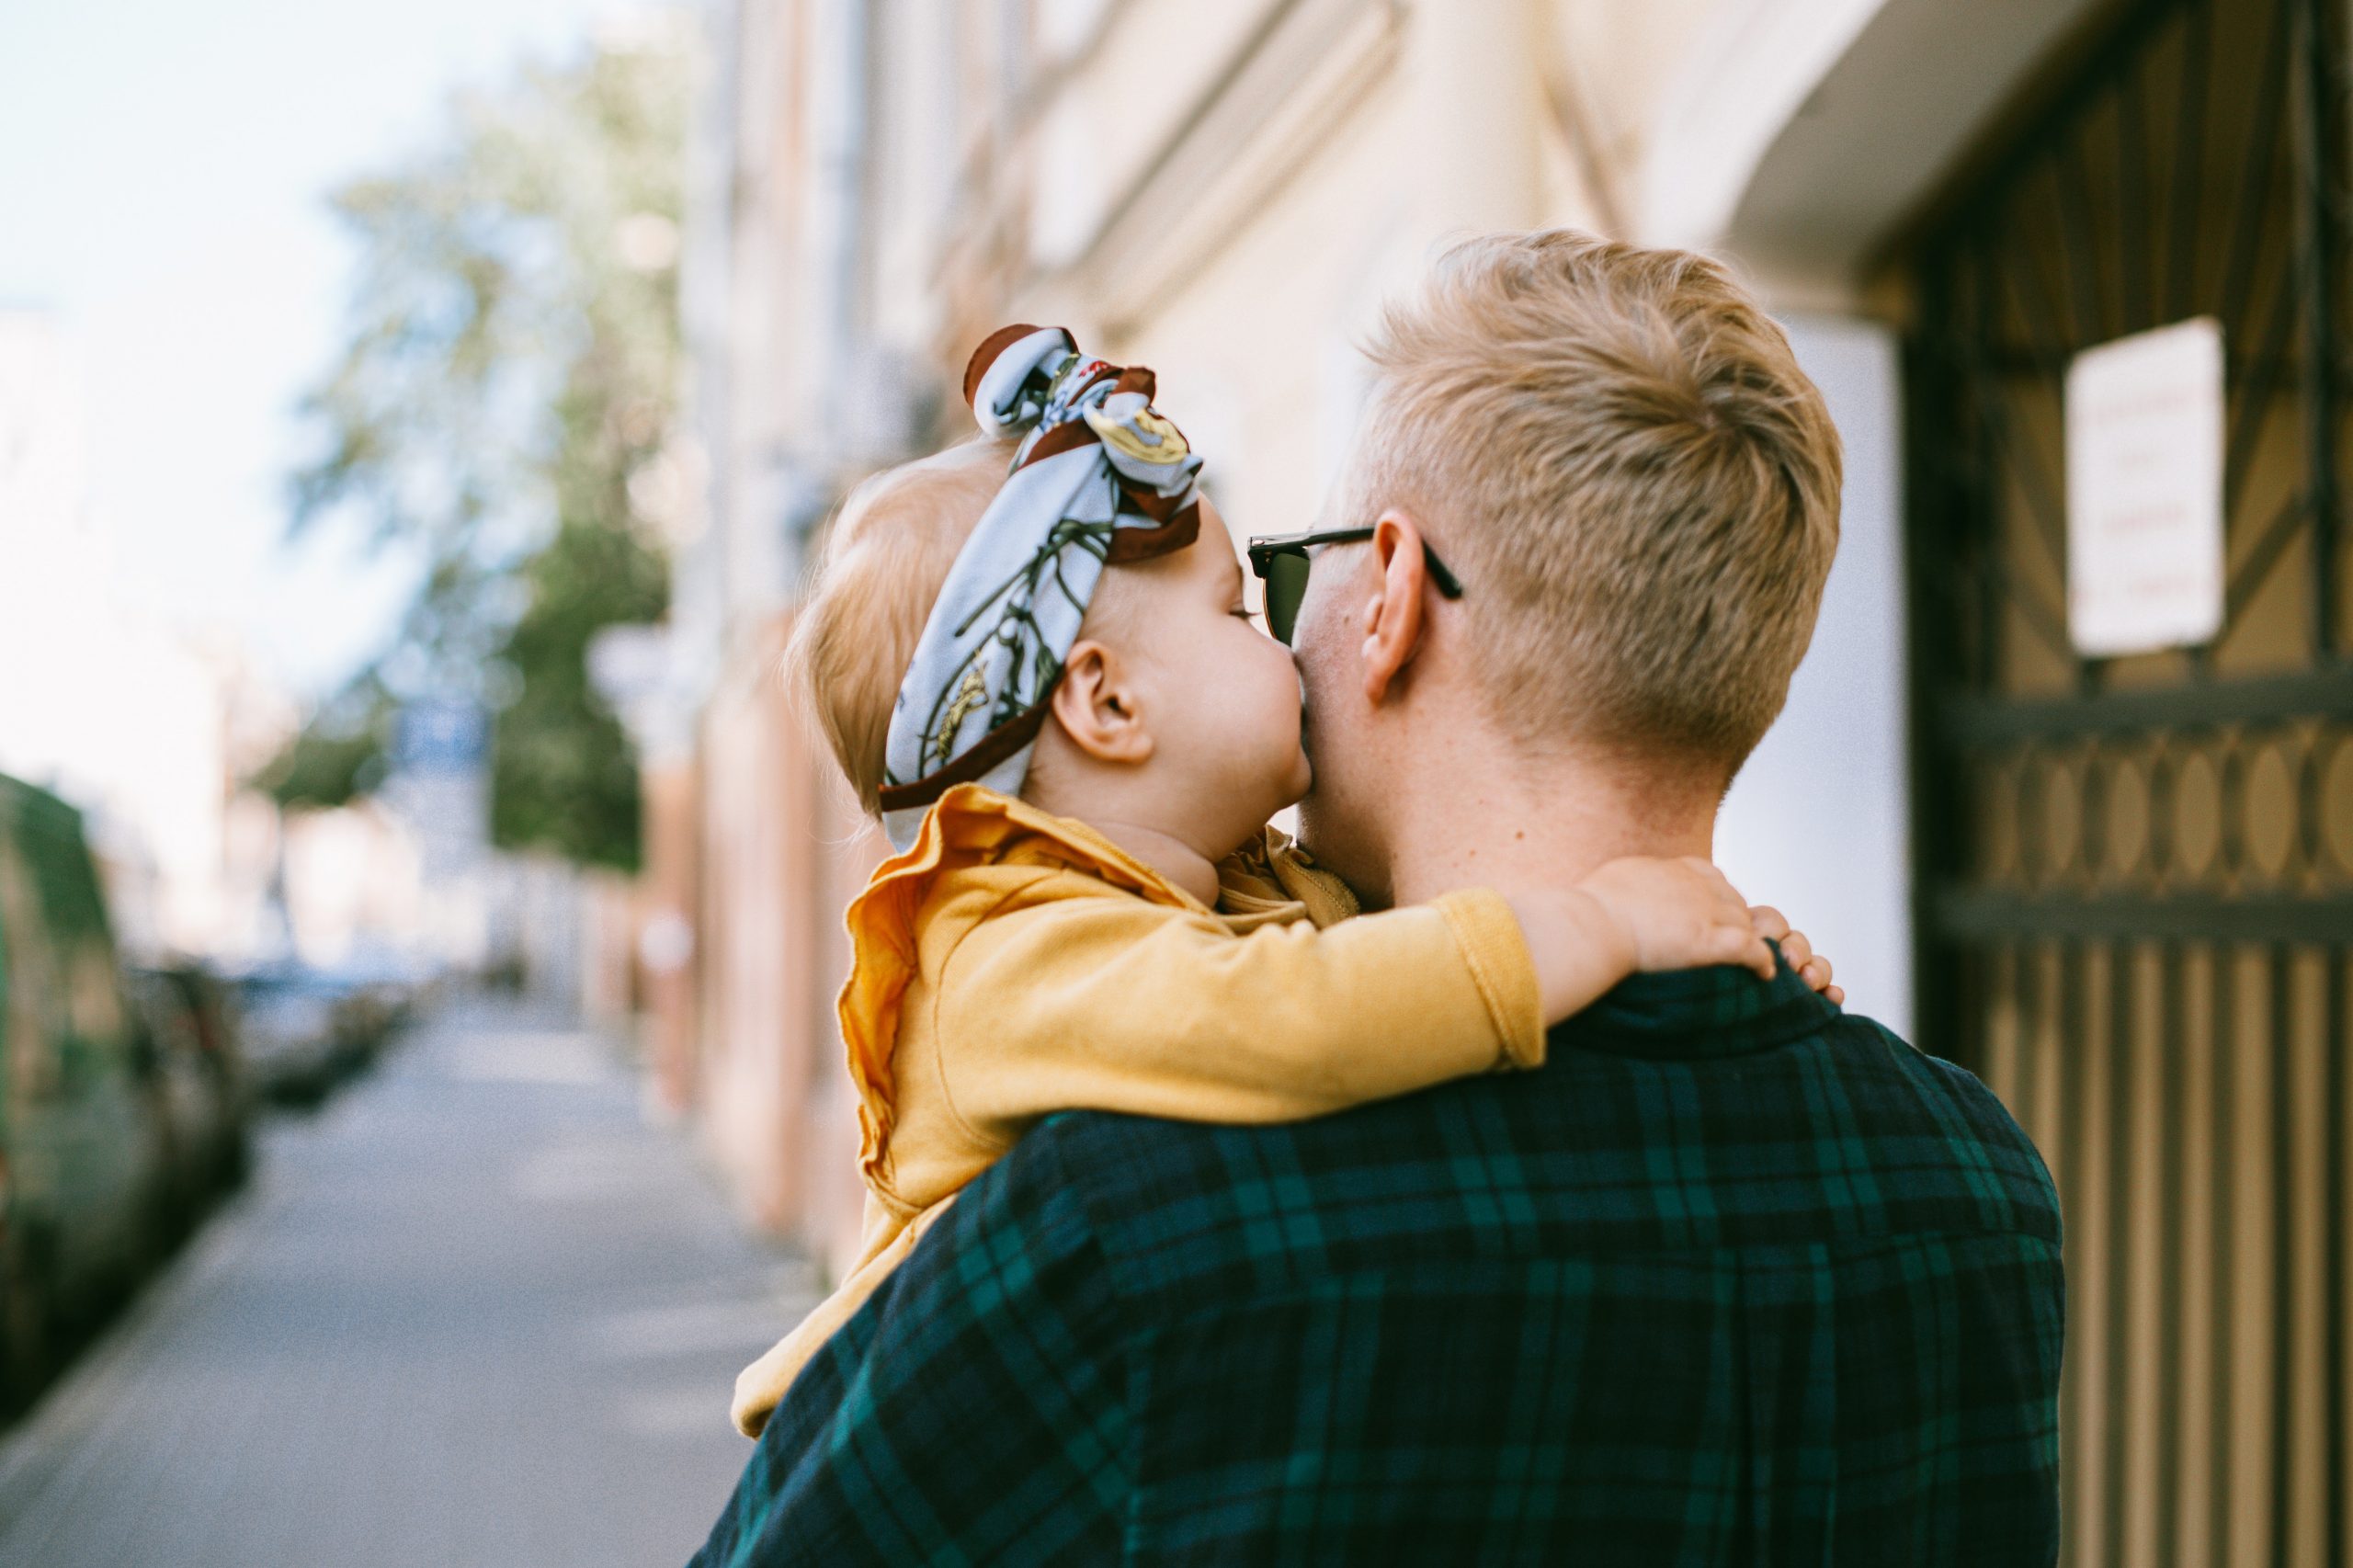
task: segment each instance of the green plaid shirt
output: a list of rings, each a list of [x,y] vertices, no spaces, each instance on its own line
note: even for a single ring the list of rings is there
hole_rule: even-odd
[[[809,1369],[768,1426],[699,1563],[1415,1562],[2039,1564],[2055,1562],[2062,1280],[2055,1190],[2029,1140],[1977,1079],[1820,1000],[1786,969],[1771,985],[1732,968],[1638,977],[1557,1030],[1540,1072],[1481,1077],[1301,1124],[1233,1129],[1091,1113],[1052,1118],[981,1180]]]

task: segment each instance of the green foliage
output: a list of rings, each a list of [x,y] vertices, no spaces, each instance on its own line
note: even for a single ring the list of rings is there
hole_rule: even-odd
[[[686,24],[675,16],[626,45],[600,47],[570,67],[525,69],[503,91],[457,99],[446,136],[402,166],[346,184],[330,199],[358,246],[345,347],[301,407],[316,445],[290,481],[290,538],[335,528],[424,561],[419,587],[392,645],[331,703],[268,772],[279,798],[328,802],[364,790],[382,773],[387,712],[410,699],[464,697],[494,708],[493,842],[548,846],[580,861],[631,867],[639,857],[635,766],[626,736],[587,681],[584,650],[601,626],[660,619],[667,602],[666,562],[631,508],[629,479],[670,439],[681,367],[676,267],[687,114]]]
[[[532,601],[508,637],[506,657],[527,675],[517,699],[497,715],[493,747],[492,832],[494,843],[557,845],[581,860],[633,871],[639,868],[640,780],[632,751],[619,723],[587,687],[585,650],[594,632],[615,621],[652,619],[663,607],[665,592],[665,563],[627,531],[567,521],[527,569]]]
[[[371,669],[352,681],[328,703],[254,782],[269,793],[281,807],[335,808],[371,790],[381,781],[385,768],[383,751],[390,739],[395,704]]]

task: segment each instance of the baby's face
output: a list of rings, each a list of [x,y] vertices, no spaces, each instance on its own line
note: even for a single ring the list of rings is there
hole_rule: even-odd
[[[1245,610],[1244,573],[1224,521],[1211,502],[1201,500],[1199,535],[1192,546],[1158,560],[1109,569],[1121,577],[1119,642],[1134,653],[1151,687],[1149,723],[1154,745],[1151,767],[1199,812],[1208,841],[1239,845],[1269,816],[1306,793],[1312,776],[1302,744],[1300,683],[1289,651],[1262,630]]]

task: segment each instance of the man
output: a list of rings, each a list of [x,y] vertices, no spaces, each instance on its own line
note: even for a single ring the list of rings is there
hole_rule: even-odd
[[[1052,1118],[965,1193],[949,1217],[812,1366],[770,1425],[702,1560],[716,1563],[1273,1561],[2033,1563],[2054,1562],[2062,1284],[2056,1195],[2029,1142],[1978,1081],[1814,995],[1801,979],[1721,969],[1639,977],[1553,1032],[1541,1071],[1470,1080],[1302,1124],[1231,1129],[1084,1113]],[[1370,415],[1324,538],[1260,551],[1278,632],[1293,631],[1315,775],[1302,836],[1372,904],[1425,901],[1452,887],[1563,885],[1615,855],[1707,855],[1722,791],[1775,715],[1807,642],[1836,538],[1837,442],[1818,396],[1755,302],[1705,259],[1549,233],[1472,241],[1382,324]]]

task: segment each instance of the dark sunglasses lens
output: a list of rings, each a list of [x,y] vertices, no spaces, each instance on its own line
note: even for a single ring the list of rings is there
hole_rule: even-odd
[[[1290,645],[1297,614],[1306,591],[1310,562],[1303,555],[1282,553],[1272,555],[1265,574],[1265,604],[1268,631],[1279,642]]]

